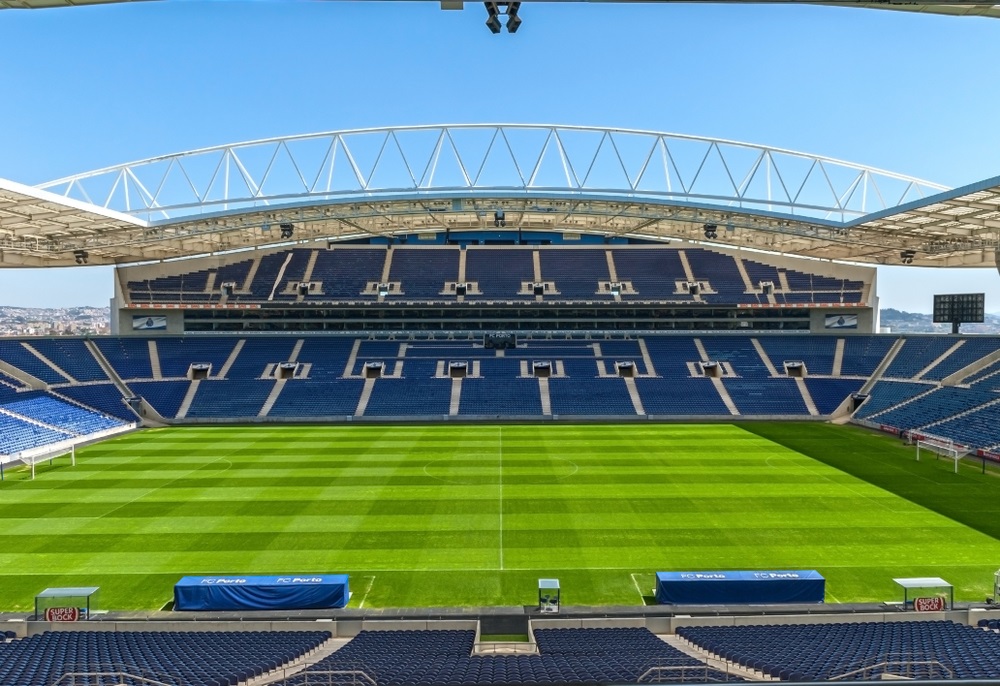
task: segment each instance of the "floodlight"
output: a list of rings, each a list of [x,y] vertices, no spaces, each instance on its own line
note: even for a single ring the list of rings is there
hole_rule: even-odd
[[[520,2],[511,2],[507,7],[507,13],[508,19],[506,23],[507,32],[511,34],[515,33],[520,26],[522,21],[518,15],[520,4]]]
[[[912,264],[915,256],[916,256],[916,252],[912,250],[905,250],[900,252],[900,259],[903,264]]]
[[[498,16],[499,10],[496,2],[484,2],[488,15],[486,25],[494,35],[501,32],[501,25]]]
[[[705,239],[713,239],[717,238],[717,232],[718,226],[715,224],[707,223],[703,225]]]
[[[86,251],[80,250],[75,250],[73,254],[76,264],[83,265],[88,263],[89,255]]]
[[[293,237],[295,226],[291,223],[281,223],[279,227],[281,231],[281,239],[289,239]]]
[[[494,212],[494,227],[506,227],[505,212],[501,209],[499,209]]]

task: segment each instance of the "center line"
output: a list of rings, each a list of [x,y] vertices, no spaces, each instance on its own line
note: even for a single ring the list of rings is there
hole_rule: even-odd
[[[499,550],[500,570],[504,570],[503,549],[503,482],[502,477],[503,463],[502,440],[502,427],[498,427],[499,433],[498,447],[499,455],[499,535],[500,545]]]

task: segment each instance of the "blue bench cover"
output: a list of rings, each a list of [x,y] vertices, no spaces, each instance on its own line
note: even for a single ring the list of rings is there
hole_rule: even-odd
[[[825,593],[825,580],[816,570],[799,570],[795,571],[717,571],[695,572],[657,572],[655,598],[660,604],[761,604],[784,603],[823,603]]]
[[[185,577],[174,586],[174,610],[186,611],[268,610],[321,609],[345,607],[350,597],[348,575],[308,575],[268,576]]]

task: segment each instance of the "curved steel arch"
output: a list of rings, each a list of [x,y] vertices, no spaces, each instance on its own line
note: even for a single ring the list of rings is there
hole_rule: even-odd
[[[570,198],[596,194],[632,201],[644,200],[702,204],[736,211],[777,213],[812,219],[845,222],[937,193],[946,187],[916,178],[822,156],[729,140],[641,130],[553,125],[505,124],[466,124],[355,129],[265,139],[188,151],[109,167],[41,184],[42,189],[157,224],[169,224],[219,212],[254,211],[306,202],[364,201],[406,194],[416,199],[442,197],[452,193],[490,197],[499,193]]]

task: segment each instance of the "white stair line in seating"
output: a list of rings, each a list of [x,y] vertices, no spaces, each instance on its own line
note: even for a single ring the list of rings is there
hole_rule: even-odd
[[[363,417],[372,393],[373,387],[377,379],[375,378],[366,378],[364,381],[364,385],[354,415],[356,417]]]
[[[551,416],[551,401],[549,389],[549,379],[544,377],[538,377],[538,385],[540,396],[542,412],[543,416]]]
[[[155,339],[151,339],[147,341],[152,373],[152,378],[155,380],[162,380],[162,372],[158,352],[158,348]]]
[[[258,417],[266,417],[278,399],[288,379],[277,379],[274,384],[265,402],[258,413]]]
[[[772,377],[777,378],[785,376],[785,374],[780,374],[757,338],[751,338],[751,342],[762,361]]]
[[[54,363],[28,343],[22,341],[21,344],[24,348],[53,370],[67,379],[70,383],[77,383],[77,380]]]
[[[225,378],[236,360],[240,352],[246,343],[245,339],[239,339],[234,346],[234,347],[223,366],[215,375],[215,378]]]
[[[634,408],[636,415],[642,416],[646,415],[642,401],[635,382],[635,379],[630,377],[624,377],[624,381]]]
[[[193,402],[199,386],[201,382],[200,380],[192,380],[188,388],[176,415],[176,418],[181,419],[185,418]]]
[[[883,359],[869,378],[859,391],[859,394],[868,394],[877,381],[881,378],[885,371],[891,364],[902,347],[905,339],[900,338],[895,341]]]
[[[918,373],[911,378],[915,381],[921,379],[966,343],[965,339],[963,339],[958,341],[944,352]]]
[[[915,396],[898,403],[882,410],[867,417],[867,419],[872,419],[880,416],[890,411],[900,408],[925,397],[936,390],[941,387],[937,385],[927,385],[928,390],[920,393]]]
[[[805,382],[805,379],[801,377],[796,377],[794,380],[796,384],[810,415],[817,416],[820,414],[817,407]]]
[[[837,338],[832,370],[832,376],[839,377],[841,374],[843,360],[845,347],[845,339],[841,338]]]
[[[278,271],[267,300],[269,301],[273,301],[277,290],[283,280],[286,269],[293,257],[293,251],[288,251],[285,259]]]

